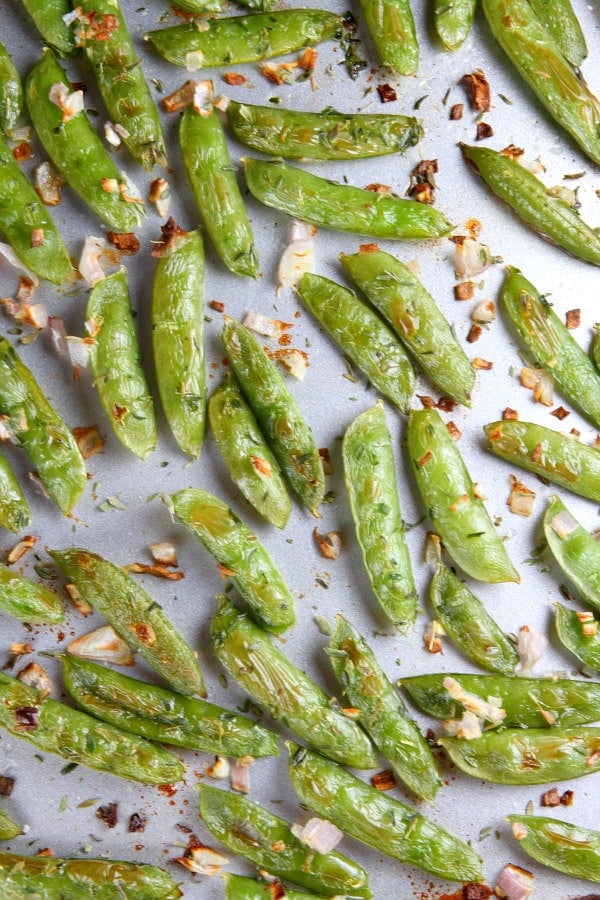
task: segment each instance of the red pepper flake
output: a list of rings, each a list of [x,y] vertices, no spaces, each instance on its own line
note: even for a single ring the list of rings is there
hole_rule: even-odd
[[[570,789],[566,789],[560,797],[560,804],[564,806],[570,806],[573,804],[574,796],[574,791]]]
[[[418,465],[422,467],[428,463],[433,457],[432,451],[428,450],[418,461]]]
[[[139,240],[134,233],[120,233],[108,230],[107,233],[107,238],[109,242],[125,255],[133,255],[138,252],[140,248],[140,244]]]
[[[482,121],[477,123],[476,130],[476,140],[481,141],[489,138],[494,135],[494,131],[491,125],[488,123]]]
[[[566,312],[566,325],[567,329],[575,329],[580,326],[581,320],[581,311],[578,307],[577,309],[573,309]]]
[[[454,296],[457,301],[469,300],[474,298],[475,292],[475,284],[471,281],[465,281],[454,286]]]
[[[519,421],[519,415],[518,411],[513,409],[509,407],[506,407],[503,412],[502,416],[503,420],[512,420]]]
[[[99,807],[96,812],[96,817],[105,822],[109,829],[116,827],[118,820],[118,807],[117,803],[112,802],[104,806]]]
[[[377,85],[377,91],[379,95],[381,103],[385,103],[391,102],[397,100],[397,94],[395,90],[388,83],[384,84]]]
[[[221,576],[224,580],[230,577],[235,576],[235,571],[229,568],[222,564],[217,564],[217,568]]]
[[[180,88],[171,94],[162,99],[161,103],[166,112],[176,112],[192,106],[193,102],[196,85],[196,81],[190,79]]]
[[[483,328],[478,324],[474,323],[471,327],[466,338],[467,342],[472,343],[478,341],[481,336],[483,332]]]
[[[385,791],[393,789],[396,785],[395,777],[391,769],[387,769],[373,775],[370,780],[373,787],[380,791]]]
[[[255,471],[264,479],[270,479],[273,475],[273,470],[271,465],[268,460],[256,455],[251,455],[250,460]]]
[[[278,341],[278,345],[285,346],[291,344],[293,341],[293,336],[288,333],[284,333],[279,336]]]
[[[97,11],[93,11],[87,14],[80,14],[76,34],[78,46],[85,46],[86,41],[107,42],[111,40],[111,36],[118,28],[118,24],[117,17],[113,14],[103,14],[99,19]]]
[[[18,164],[32,157],[32,152],[29,143],[24,141],[20,143],[12,149],[12,153],[13,157]]]
[[[558,406],[555,410],[551,411],[550,415],[551,415],[562,421],[562,420],[566,418],[571,413],[562,406]]]
[[[429,395],[417,395],[422,404],[423,408],[435,408],[436,404],[435,400]]]
[[[112,414],[116,421],[121,421],[128,412],[128,408],[120,405],[117,402],[113,403],[111,408]]]
[[[524,150],[520,148],[513,144],[509,144],[509,145],[500,151],[500,155],[510,158],[516,161],[524,154]]]
[[[493,367],[493,362],[484,359],[480,357],[475,357],[472,362],[473,366],[477,369],[484,370],[491,370]]]
[[[17,707],[15,710],[15,730],[29,731],[34,730],[38,727],[38,717],[39,711],[38,707]]]
[[[4,775],[0,775],[0,796],[9,797],[12,793],[14,786],[15,781],[12,777]]]
[[[231,71],[227,71],[223,77],[225,82],[229,85],[234,86],[239,86],[247,84],[247,77],[241,73]]]
[[[165,796],[170,797],[174,796],[177,792],[177,787],[173,784],[160,784],[158,788],[159,793]],[[200,842],[197,842],[196,846],[201,846]]]
[[[337,560],[343,548],[343,541],[340,532],[332,531],[322,536],[315,527],[313,531],[313,536],[316,542],[320,552],[323,557],[332,560]]]
[[[458,405],[457,401],[452,398],[443,396],[438,400],[437,404],[437,408],[442,411],[450,413],[455,409]]]
[[[557,787],[552,788],[542,794],[541,801],[541,805],[545,807],[557,807],[560,803],[560,799]]]
[[[462,432],[456,425],[453,421],[449,421],[446,426],[449,433],[452,438],[455,442],[459,440],[462,436]]]
[[[488,900],[493,895],[493,891],[487,885],[473,882],[467,882],[462,889],[462,900]]]
[[[478,68],[474,72],[465,74],[458,83],[466,89],[470,103],[473,109],[479,112],[484,111],[489,111],[491,107],[491,95],[489,83],[483,71]]]
[[[224,313],[225,306],[224,302],[212,299],[209,304],[210,308],[218,312]]]
[[[464,103],[457,103],[451,107],[449,116],[450,120],[455,121],[461,120],[463,116],[464,110]]]
[[[145,828],[147,824],[147,819],[142,813],[134,812],[130,817],[128,828],[128,833],[133,833],[144,832]]]
[[[371,243],[367,244],[363,244],[359,245],[359,253],[369,253],[378,252],[380,247],[375,243]]]
[[[51,848],[43,848],[35,854],[35,857],[50,858],[54,858],[54,853]]]
[[[318,448],[318,452],[322,462],[325,475],[331,475],[333,472],[331,461],[329,447]]]
[[[137,574],[146,574],[171,580],[180,580],[184,578],[184,572],[174,572],[165,566],[157,564],[153,565],[136,562],[123,566],[125,571]]]
[[[578,429],[574,428],[573,427],[570,431],[570,435],[571,433],[574,437],[579,438],[581,434],[581,433]]]

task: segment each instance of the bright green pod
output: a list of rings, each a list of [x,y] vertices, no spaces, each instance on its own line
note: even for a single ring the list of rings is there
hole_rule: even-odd
[[[333,182],[287,164],[281,160],[261,160],[253,158],[243,158],[247,186],[254,197],[264,204],[317,226],[390,240],[435,239],[448,234],[453,227],[442,213],[431,206],[393,195],[382,194],[344,183]]]
[[[278,4],[280,0],[236,0],[237,5],[256,10],[259,12],[271,12]]]
[[[492,422],[483,427],[487,438],[487,449],[506,460],[560,485],[575,493],[600,503],[600,449],[583,444],[574,437],[537,424],[512,420]]]
[[[26,623],[33,624],[58,624],[64,620],[64,609],[57,594],[47,588],[20,575],[12,569],[0,563],[0,610]]]
[[[228,370],[219,386],[213,392],[208,403],[208,414],[212,432],[234,482],[246,499],[264,519],[279,528],[285,528],[291,512],[291,502],[278,464],[266,442],[254,415],[243,394],[233,373]]]
[[[213,13],[218,13],[223,11],[223,5],[221,0],[178,0],[176,7],[196,14]]]
[[[151,320],[153,353],[157,385],[166,419],[179,447],[194,458],[199,458],[204,438],[206,413],[206,383],[204,341],[204,251],[202,237],[198,231],[186,232],[175,226],[171,229],[167,224],[163,229],[163,239],[152,285]]]
[[[585,37],[570,0],[528,0],[536,16],[547,29],[564,57],[573,67],[578,68],[587,56],[588,52]]]
[[[118,271],[97,282],[90,293],[86,313],[86,327],[94,342],[90,356],[93,373],[100,400],[115,434],[126,448],[143,460],[154,449],[157,439],[153,402],[140,360],[140,354],[129,293],[126,268],[121,267]]]
[[[205,30],[200,30],[194,22],[149,32],[144,36],[166,60],[176,65],[187,67],[192,63],[194,68],[228,66],[268,59],[302,49],[336,37],[342,30],[342,18],[335,14],[321,9],[291,9],[274,12],[268,12],[209,20]]]
[[[557,602],[555,606],[556,611],[555,624],[556,633],[562,645],[568,650],[585,666],[600,672],[600,635],[598,631],[598,620],[590,613],[588,617],[582,620],[581,616],[586,614],[576,612]],[[584,633],[584,627],[588,633]]]
[[[316,113],[293,110],[275,106],[260,106],[230,101],[227,110],[228,122],[238,140],[250,147],[263,153],[288,159],[341,160],[379,156],[404,151],[417,143],[423,133],[417,119],[411,116],[376,114],[345,114],[329,109]]]
[[[377,766],[377,757],[369,740],[358,724],[332,705],[329,697],[273,644],[268,635],[224,597],[220,597],[218,609],[211,626],[211,645],[219,661],[253,699],[276,719],[324,754],[346,765],[360,769],[369,769]]]
[[[80,548],[70,548],[63,550],[48,551],[62,571],[67,581],[74,583],[81,594],[112,626],[130,646],[136,652],[162,677],[176,690],[184,694],[206,696],[204,681],[194,652],[184,640],[152,597],[120,567],[87,550]]]
[[[26,451],[50,497],[54,500],[64,515],[70,515],[85,486],[87,479],[84,461],[70,430],[48,402],[31,372],[22,362],[9,342],[0,335],[0,414],[8,417],[8,423],[17,441]]]
[[[513,675],[519,660],[519,656],[514,646],[487,611],[481,602],[451,570],[439,564],[430,586],[430,597],[436,619],[441,623],[445,631],[467,657],[483,668],[507,675]]]
[[[58,105],[50,100],[50,92],[53,86],[59,84],[69,85],[68,77],[57,61],[52,51],[46,50],[41,58],[31,70],[26,83],[26,100],[29,113],[39,138],[49,157],[71,187],[110,227],[122,232],[130,232],[140,225],[145,213],[142,198],[132,196],[134,190],[121,174],[99,138],[83,110],[62,121],[67,117]],[[105,189],[107,185],[117,185],[117,190]]]
[[[70,696],[81,709],[100,720],[147,739],[181,747],[234,757],[251,756],[255,758],[279,755],[278,736],[259,724],[241,715],[202,700],[179,694],[116,672],[87,660],[65,653],[61,658],[65,686]]]
[[[594,326],[594,330],[590,350],[590,356],[597,370],[600,371],[600,324],[596,323]]]
[[[445,879],[457,881],[479,881],[482,877],[480,857],[463,841],[425,817],[421,813],[367,784],[323,756],[288,742],[289,760],[288,771],[292,785],[301,801],[318,815],[331,821],[347,834],[388,856]]]
[[[433,299],[412,272],[395,257],[383,251],[377,250],[349,255],[341,254],[340,259],[343,266],[357,286],[390,324],[418,365],[442,393],[465,405],[469,405],[471,394],[475,384],[475,371],[448,322]]]
[[[182,157],[195,198],[206,228],[216,249],[226,266],[234,273],[243,276],[258,277],[258,256],[252,230],[228,150],[222,126],[214,108],[208,113],[199,113],[190,108],[182,115],[179,134]]]
[[[450,435],[441,417],[435,407],[412,411],[408,419],[407,440],[408,452],[418,488],[431,521],[449,554],[465,573],[480,581],[494,583],[507,581],[518,582],[520,578],[509,558],[503,541],[497,531],[482,500],[476,496],[474,484],[455,442]]]
[[[478,0],[434,0],[434,23],[436,32],[445,49],[453,51],[460,48],[470,33]]]
[[[254,863],[261,869],[325,896],[330,896],[349,893],[352,897],[371,898],[367,873],[357,864],[337,852],[319,853],[293,835],[288,822],[241,795],[219,789],[199,782],[199,812],[203,822],[214,837],[229,849]]]
[[[163,498],[172,516],[182,522],[216,560],[222,573],[230,577],[249,607],[253,616],[262,627],[274,633],[282,633],[295,623],[295,601],[278,569],[266,549],[240,518],[222,501],[210,493],[197,489],[189,488]]]
[[[22,834],[21,827],[15,822],[0,808],[0,841],[8,841]]]
[[[549,548],[561,570],[575,587],[585,602],[590,604],[600,612],[600,544],[572,515],[557,495],[552,495],[543,520],[544,533]]]
[[[17,534],[30,524],[30,512],[28,504],[14,473],[6,457],[0,452],[0,526]]]
[[[0,40],[0,130],[5,134],[11,136],[22,110],[23,102],[23,91],[20,76],[4,44]]]
[[[513,827],[513,833],[518,842],[519,849],[523,851],[538,863],[572,876],[594,882],[600,882],[600,832],[549,817],[519,814],[512,814],[506,817]]]
[[[375,596],[387,616],[402,633],[406,632],[416,619],[418,599],[399,501],[399,490],[391,436],[388,428],[383,404],[380,400],[375,406],[359,415],[348,427],[342,441],[342,457],[345,482],[357,536],[366,570]]]
[[[414,20],[409,0],[359,0],[367,28],[376,49],[381,65],[401,75],[412,75],[417,72],[419,64],[419,49]]]
[[[69,0],[22,0],[23,4],[45,42],[62,57],[73,54],[75,50],[74,36],[64,20],[64,16],[70,14],[72,10]]]
[[[263,881],[258,881],[254,879],[242,876],[228,873],[224,875],[225,893],[225,900],[267,900],[268,896],[266,892],[267,884]],[[286,887],[283,900],[322,900],[324,893],[312,894],[291,890]],[[345,900],[341,895],[337,895],[339,900]]]

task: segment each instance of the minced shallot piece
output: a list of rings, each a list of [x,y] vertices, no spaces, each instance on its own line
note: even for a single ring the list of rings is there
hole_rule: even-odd
[[[200,82],[196,83],[194,90],[192,104],[194,110],[200,115],[205,117],[212,114],[213,106],[213,88],[212,81],[205,80]]]
[[[110,662],[122,666],[134,666],[134,658],[128,645],[114,630],[111,626],[103,626],[78,638],[70,643],[67,648],[68,652],[77,657],[105,662]]]
[[[503,868],[496,881],[494,888],[496,895],[504,900],[527,900],[532,895],[534,888],[534,875],[530,872],[515,865],[509,863]]]
[[[38,276],[22,263],[10,245],[0,242],[0,257],[2,257],[13,267],[24,274],[35,287],[39,286],[39,280]]]
[[[423,638],[426,650],[429,652],[434,654],[443,652],[442,642],[440,638],[446,635],[445,630],[440,622],[436,620],[430,620],[427,624],[424,630]]]
[[[327,820],[315,817],[310,819],[304,826],[294,823],[291,827],[292,834],[305,844],[320,853],[329,853],[337,846],[343,837],[343,832],[332,823]]]
[[[73,428],[72,432],[82,456],[86,459],[101,451],[104,446],[104,441],[97,427],[94,425],[90,426],[80,427]]]
[[[524,517],[531,517],[536,496],[535,492],[530,489],[513,475],[510,476],[511,486],[511,490],[507,502],[511,512]]]
[[[47,324],[54,351],[61,356],[67,354],[67,344],[66,340],[67,334],[65,325],[63,319],[58,316],[49,316]]]
[[[307,352],[292,348],[285,348],[273,352],[271,356],[291,375],[302,382],[304,378],[309,365],[309,358]]]
[[[280,259],[278,270],[278,288],[277,293],[279,294],[282,288],[296,285],[304,273],[314,271],[314,240],[317,230],[314,226],[299,220],[292,220],[290,235],[290,242],[285,248]]]
[[[37,690],[42,700],[51,694],[53,687],[52,681],[46,670],[38,663],[34,661],[28,664],[17,676],[18,680],[27,685],[32,687]]]
[[[577,523],[565,508],[552,518],[550,522],[551,527],[561,540],[563,539],[573,532],[579,527]]]
[[[463,237],[462,239],[455,242],[455,250],[453,260],[456,273],[460,279],[467,279],[480,274],[486,270],[493,262],[493,258],[489,246],[473,239],[468,237]]]
[[[78,266],[78,270],[86,282],[92,287],[105,278],[105,274],[100,264],[100,259],[107,252],[109,244],[103,237],[89,236],[85,238]]]
[[[171,94],[163,98],[161,102],[164,109],[168,112],[178,112],[191,106],[193,102],[195,90],[197,82],[190,79],[180,88]]]
[[[250,782],[249,767],[255,763],[254,757],[246,756],[236,760],[230,767],[230,783],[232,789],[244,793],[250,793]]]
[[[6,559],[6,564],[10,566],[21,560],[26,553],[34,547],[38,540],[32,535],[27,535],[22,539],[8,552]]]
[[[289,323],[271,318],[251,310],[245,316],[242,323],[249,329],[264,336],[272,338],[279,338],[284,332],[293,326]]]
[[[494,321],[496,317],[496,307],[494,301],[487,299],[479,302],[471,312],[471,318],[474,323],[485,325]]]
[[[230,777],[231,766],[227,758],[222,756],[216,756],[213,764],[205,770],[207,775],[211,778],[216,779],[225,779]]]
[[[547,648],[548,644],[547,640],[541,631],[532,631],[526,624],[520,628],[517,645],[517,649],[520,659],[520,664],[516,671],[517,675],[528,675],[537,663]]]
[[[551,376],[543,370],[524,367],[520,373],[520,381],[523,386],[532,390],[535,401],[549,407],[554,404],[554,397],[553,392],[554,386],[554,382]]]
[[[192,873],[197,874],[212,876],[216,874],[229,862],[228,858],[224,857],[216,851],[203,845],[190,847],[183,856],[174,860]]]
[[[172,197],[170,186],[167,180],[163,178],[158,178],[151,182],[148,200],[155,205],[158,214],[161,218],[166,216],[171,205]]]
[[[104,123],[104,135],[106,140],[110,145],[114,147],[118,147],[121,145],[122,141],[120,136],[111,122],[108,121]]]
[[[484,721],[469,710],[465,710],[461,719],[445,720],[443,723],[444,727],[449,735],[454,736],[462,740],[473,740],[479,738],[483,735],[483,729]]]
[[[450,676],[446,676],[443,680],[443,685],[453,699],[460,703],[463,707],[482,719],[496,725],[500,724],[504,719],[506,715],[505,711],[501,706],[501,699],[489,695],[486,702],[481,698],[465,690],[459,682]]]
[[[80,338],[76,336],[67,335],[66,339],[67,349],[71,364],[75,369],[88,368],[90,360],[90,355],[94,347],[95,341],[90,338]]]
[[[45,205],[52,206],[58,205],[61,201],[60,188],[65,184],[65,180],[54,170],[48,162],[43,162],[34,170],[34,187],[40,198]]]
[[[175,548],[172,542],[168,541],[163,541],[151,544],[150,544],[148,548],[153,559],[156,563],[165,566],[177,567],[178,563]]]
[[[186,52],[185,61],[185,65],[188,72],[194,72],[199,70],[203,67],[204,61],[204,53],[200,50]]]
[[[65,590],[72,603],[78,612],[85,617],[90,616],[93,612],[93,607],[81,594],[75,584],[71,583],[67,583],[65,586]]]
[[[70,93],[68,88],[63,82],[52,84],[49,93],[49,98],[51,102],[58,106],[62,113],[62,122],[66,123],[77,114],[83,111],[84,107],[84,95],[82,90],[77,90]]]

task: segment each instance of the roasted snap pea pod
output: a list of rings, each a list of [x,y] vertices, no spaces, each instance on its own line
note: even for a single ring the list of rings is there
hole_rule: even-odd
[[[63,859],[52,857],[29,857],[0,851],[0,884],[5,900],[18,900],[27,896],[39,900],[83,900],[90,898],[97,900],[121,900],[126,897],[130,900],[175,900],[183,894],[170,874],[157,866],[101,859]]]
[[[280,160],[264,160],[245,158],[243,162],[248,188],[255,198],[266,205],[318,226],[380,238],[397,240],[406,239],[436,238],[446,235],[453,227],[442,213],[432,207],[412,200],[370,191],[351,185],[334,182],[288,165]]]
[[[563,645],[586,666],[600,672],[600,635],[597,630],[599,622],[590,614],[588,618],[582,620],[582,614],[568,608],[562,604],[555,603],[556,612],[555,625],[558,638]]]
[[[342,349],[344,353],[365,375],[370,383],[382,394],[404,412],[408,412],[416,378],[413,367],[400,342],[385,323],[351,291],[328,279],[312,273],[304,273],[297,286],[298,294],[303,302]]]
[[[65,685],[69,694],[79,707],[96,718],[134,734],[162,743],[234,757],[261,757],[279,754],[277,735],[250,719],[213,704],[164,689],[113,671],[89,661],[66,654],[61,657]]]
[[[249,607],[253,616],[262,627],[274,633],[281,633],[295,623],[295,601],[268,552],[255,535],[235,513],[220,499],[202,490],[189,488],[163,498],[172,516],[181,521],[217,561],[222,574],[230,577]]]
[[[0,610],[24,622],[31,624],[56,624],[62,622],[64,618],[64,610],[57,594],[42,585],[25,578],[10,568],[0,563]]]
[[[224,347],[239,384],[276,459],[289,486],[296,494],[304,506],[316,513],[324,495],[324,475],[322,462],[312,433],[287,385],[254,336],[246,327],[228,317],[221,332]]]
[[[470,33],[478,0],[434,0],[434,21],[436,32],[442,43],[447,50],[456,50],[460,48]]]
[[[271,106],[260,106],[230,101],[227,110],[229,124],[238,139],[255,150],[274,156],[290,159],[332,160],[371,157],[404,151],[417,143],[423,133],[417,119],[411,116],[376,114],[344,114],[328,108],[317,114]]]
[[[382,251],[376,250],[349,255],[341,254],[340,259],[344,267],[358,287],[391,325],[404,345],[414,358],[418,365],[443,393],[468,406],[475,381],[475,371],[448,322],[430,295],[409,269],[393,256]]]
[[[329,697],[272,643],[269,636],[225,598],[220,596],[218,610],[211,627],[211,645],[220,662],[251,696],[275,718],[323,753],[349,766],[361,769],[368,769],[377,766],[377,758],[368,737],[355,722],[332,705]]]
[[[142,738],[130,734],[101,722],[82,712],[50,698],[41,700],[37,691],[16,679],[0,673],[0,725],[15,737],[24,738],[39,749],[56,754],[72,762],[142,783],[159,784],[176,782],[182,779],[185,771],[184,766],[176,756]]]
[[[180,126],[180,143],[183,161],[206,228],[220,256],[229,269],[238,275],[256,277],[258,273],[258,256],[251,227],[228,151],[224,133],[218,115],[214,109],[201,114],[190,108],[183,115]]]
[[[11,135],[21,113],[23,104],[23,91],[20,76],[4,44],[0,40],[0,129],[4,134]]]
[[[87,550],[79,548],[49,551],[68,581],[74,583],[80,592],[134,650],[140,654],[150,666],[174,688],[181,693],[205,695],[204,681],[195,654],[170,622],[158,604],[120,567]]]
[[[581,443],[575,438],[534,423],[507,420],[490,423],[483,428],[487,438],[487,448],[500,457],[562,486],[575,493],[600,503],[600,449]]]
[[[8,841],[22,834],[21,827],[8,816],[4,811],[0,809],[0,841]],[[1,875],[0,877],[0,885],[1,883]]]
[[[412,410],[408,420],[407,441],[408,451],[418,487],[432,524],[440,536],[447,551],[464,572],[480,581],[487,582],[520,581],[519,576],[509,559],[504,543],[495,528],[482,500],[476,496],[473,482],[457,447],[436,409]]]
[[[291,502],[278,464],[266,442],[254,415],[243,394],[232,372],[226,372],[222,382],[212,393],[207,407],[211,429],[234,482],[248,501],[263,518],[280,528],[284,528],[291,512]]]
[[[571,135],[588,157],[600,164],[600,101],[591,92],[584,81],[575,75],[547,28],[538,18],[529,0],[483,0],[483,9],[493,34],[521,76],[529,85],[552,118]],[[553,2],[549,15],[555,14]]]
[[[262,12],[271,12],[278,4],[280,0],[236,0],[237,5]]]
[[[518,814],[507,815],[507,821],[512,824],[514,836],[518,841],[519,848],[537,862],[564,873],[593,882],[600,882],[600,832],[549,817]]]
[[[46,43],[62,56],[71,55],[75,50],[75,43],[73,34],[65,22],[63,17],[71,12],[71,6],[68,0],[22,0],[23,4],[41,35]]]
[[[389,618],[404,634],[416,618],[418,599],[399,501],[399,491],[391,436],[388,428],[383,404],[380,400],[375,406],[359,415],[349,426],[343,438],[342,453],[344,476],[357,536],[366,570],[376,598]]]
[[[0,451],[0,526],[13,532],[18,533],[28,526],[30,522],[30,512],[29,507],[14,473],[8,461]]]
[[[227,873],[224,875],[225,889],[225,900],[267,900],[269,895],[264,892],[268,885],[263,881],[259,881],[246,877]],[[281,900],[322,900],[323,893],[313,894],[291,890],[286,887],[284,896]],[[340,900],[345,900],[341,895],[335,895]]]
[[[466,843],[425,817],[421,813],[363,782],[340,766],[311,751],[288,742],[290,757],[288,771],[294,789],[302,802],[320,816],[329,820],[346,833],[382,853],[448,880],[468,881],[481,879],[481,859]]]
[[[163,243],[153,278],[151,315],[153,355],[157,382],[164,412],[173,435],[182,450],[197,459],[200,455],[205,431],[206,383],[203,336],[204,324],[204,251],[202,237],[198,231],[184,232],[173,223],[173,228],[163,227]]]
[[[580,727],[557,727],[541,729],[509,729],[502,731],[490,731],[475,739],[469,740],[448,737],[439,739],[438,743],[443,746],[454,764],[462,771],[478,779],[501,784],[526,785],[551,783],[591,774],[600,769],[600,728]]]
[[[600,543],[576,520],[556,494],[550,498],[543,522],[545,537],[550,550],[561,570],[575,587],[583,599],[600,612]]]
[[[199,14],[210,13],[215,13],[222,12],[223,5],[221,0],[178,0],[178,8],[190,12]]]
[[[545,239],[565,250],[573,256],[596,265],[600,265],[600,237],[597,232],[585,223],[575,209],[567,201],[553,195],[539,179],[513,158],[486,147],[479,147],[460,144],[463,156],[472,169],[479,174],[491,190],[509,205],[515,214],[526,222]]]
[[[8,417],[8,422],[16,440],[25,449],[47,492],[65,515],[69,515],[84,489],[87,477],[83,458],[69,429],[48,402],[29,369],[23,364],[10,343],[0,335],[0,414]]]
[[[242,796],[210,786],[199,782],[199,813],[208,830],[229,849],[254,863],[261,869],[325,896],[349,893],[353,897],[371,898],[367,873],[356,863],[337,852],[320,853],[312,849],[293,835],[288,822]]]
[[[394,72],[403,75],[411,75],[417,73],[419,62],[419,49],[413,16],[409,0],[359,0],[367,28],[375,46],[380,63]]]
[[[152,399],[140,361],[140,354],[129,294],[126,269],[123,268],[101,280],[93,288],[88,299],[86,326],[94,342],[91,354],[92,369],[100,400],[115,434],[126,448],[143,460],[154,449],[156,442],[156,425]]]
[[[47,50],[31,71],[26,83],[26,100],[29,112],[39,138],[49,157],[68,183],[91,208],[111,227],[122,232],[131,232],[140,224],[145,213],[143,203],[130,183],[121,175],[83,110],[70,115],[49,98],[53,86],[69,84],[68,78],[51,51]],[[64,104],[70,103],[71,93]]]
[[[295,51],[336,37],[342,30],[342,19],[336,14],[321,9],[292,9],[274,12],[222,18],[209,21],[205,30],[199,30],[195,22],[148,32],[144,37],[152,43],[161,56],[173,64],[195,69],[206,67],[228,66],[267,59]]]
[[[596,323],[594,326],[594,330],[589,354],[597,370],[600,371],[600,324]]]
[[[431,583],[430,596],[435,616],[446,632],[468,658],[484,668],[507,675],[513,675],[519,660],[519,656],[513,644],[488,613],[482,603],[454,573],[443,565],[439,565]]]
[[[528,0],[536,16],[548,30],[563,56],[576,70],[587,56],[588,52],[585,37],[570,0]]]
[[[409,715],[395,688],[386,677],[371,648],[353,626],[339,614],[336,620],[336,627],[326,651],[329,657],[333,670],[351,706],[359,711],[358,720],[370,736],[380,752],[390,763],[398,778],[418,797],[431,801],[443,783],[434,757],[419,729]]]

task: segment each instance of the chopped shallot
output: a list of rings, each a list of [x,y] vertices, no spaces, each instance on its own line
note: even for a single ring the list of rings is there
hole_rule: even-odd
[[[333,531],[329,532],[325,535],[321,535],[316,527],[313,529],[313,535],[322,556],[331,560],[337,560],[343,548],[343,540],[340,532]]]
[[[527,900],[532,895],[534,888],[534,875],[529,871],[512,864],[507,864],[500,873],[496,881],[494,888],[496,895],[504,900]]]
[[[480,324],[489,324],[495,320],[496,316],[496,309],[494,301],[488,299],[482,301],[477,304],[471,313],[471,318],[473,322]]]
[[[298,380],[303,380],[309,365],[308,353],[294,348],[288,348],[279,350],[273,352],[272,356],[286,371]]]
[[[58,355],[64,355],[67,353],[66,328],[63,319],[57,316],[48,316],[48,326],[53,348]]]
[[[114,630],[111,626],[103,626],[78,638],[70,643],[67,648],[69,653],[78,657],[112,663],[122,666],[134,666],[134,658],[128,645]]]
[[[511,489],[507,503],[512,513],[526,517],[530,517],[532,513],[536,494],[513,475],[510,476],[511,484]]]
[[[244,793],[250,793],[250,782],[249,767],[255,760],[251,757],[246,757],[237,760],[230,768],[230,783],[232,789]]]
[[[149,545],[149,550],[152,557],[155,562],[162,565],[167,566],[177,567],[178,564],[174,545],[168,541],[154,543]]]
[[[294,823],[291,827],[292,833],[303,843],[320,853],[329,853],[337,846],[343,837],[343,832],[332,823],[327,820],[314,817],[310,819],[304,826]]]
[[[52,681],[46,670],[35,661],[30,663],[22,670],[18,673],[17,678],[25,684],[34,688],[38,691],[41,701],[51,694],[53,687]]]
[[[90,356],[95,342],[89,338],[80,338],[76,336],[67,335],[66,339],[67,349],[72,366],[77,369],[82,368],[87,368],[89,366]]]
[[[439,639],[446,634],[445,630],[440,622],[436,620],[430,620],[426,625],[423,636],[425,647],[430,653],[443,653],[442,641]]]
[[[172,198],[170,187],[168,181],[163,178],[159,178],[152,181],[148,198],[150,202],[155,204],[158,215],[162,218],[166,216],[170,207]]]
[[[228,858],[224,857],[216,851],[203,845],[190,847],[183,856],[174,860],[192,873],[213,876],[219,872],[221,868],[229,862]]]
[[[578,528],[578,524],[566,509],[561,511],[556,515],[554,516],[550,522],[550,526],[560,539],[563,539],[573,532]]]
[[[215,761],[210,767],[206,769],[206,775],[214,779],[227,779],[230,775],[231,767],[229,762],[226,757],[216,756]]]
[[[293,220],[291,227],[291,240],[284,250],[278,266],[278,294],[284,287],[296,285],[304,273],[314,271],[314,238],[317,229],[313,226],[298,220]]]
[[[242,323],[248,328],[257,333],[272,338],[278,338],[287,330],[291,328],[291,323],[288,323],[268,317],[250,310],[245,316]]]
[[[505,710],[501,708],[501,699],[489,695],[486,702],[479,697],[466,691],[458,681],[450,676],[446,676],[443,680],[443,685],[453,699],[460,703],[467,710],[471,712],[480,718],[496,725],[500,724],[506,716]]]
[[[88,236],[85,239],[79,262],[78,268],[81,275],[88,284],[93,287],[97,283],[105,278],[105,274],[100,264],[100,259],[108,248],[108,243],[103,237]]]
[[[204,61],[204,56],[203,51],[197,50],[186,53],[185,59],[187,72],[192,72],[197,71],[203,67]]]
[[[96,453],[100,452],[104,446],[104,441],[96,425],[73,428],[72,432],[81,453],[84,459],[88,459]]]
[[[438,535],[428,530],[426,537],[424,555],[424,561],[429,564],[436,566],[441,563],[442,555],[442,544]]]
[[[37,542],[37,539],[31,535],[26,535],[23,539],[16,544],[8,553],[6,559],[6,564],[10,566],[21,560],[26,553],[34,547]]]
[[[447,720],[443,722],[444,727],[449,735],[454,736],[463,740],[474,740],[483,736],[483,730],[484,720],[480,718],[468,710],[465,710],[461,719],[457,719]]]
[[[43,203],[50,206],[54,206],[59,204],[61,199],[60,192],[60,188],[65,182],[63,178],[54,170],[48,162],[44,162],[36,167],[34,174],[35,179],[34,183],[35,189]]]
[[[75,584],[67,583],[65,586],[65,590],[69,598],[79,613],[85,617],[90,616],[93,612],[93,607],[81,594]]]
[[[121,138],[117,132],[114,125],[110,122],[104,122],[104,134],[106,141],[110,144],[115,147],[119,147],[122,142]]]
[[[517,675],[528,675],[535,666],[545,651],[548,645],[546,638],[541,631],[532,631],[526,624],[520,628],[517,646],[517,650],[519,654],[521,662],[516,671]]]
[[[465,236],[459,241],[455,241],[454,264],[456,273],[459,278],[463,279],[472,277],[482,273],[492,264],[493,258],[489,246]]]
[[[39,284],[39,280],[36,274],[31,271],[27,266],[22,263],[9,244],[0,243],[0,257],[2,257],[13,267],[24,274],[32,283],[36,288]]]
[[[551,376],[543,370],[524,367],[520,373],[520,382],[525,387],[533,390],[534,400],[544,405],[549,407],[554,404],[554,396],[553,394],[554,382]]]
[[[83,111],[84,107],[84,96],[82,90],[77,90],[70,93],[68,88],[63,82],[52,84],[49,93],[49,97],[50,101],[59,107],[63,114],[61,122],[66,123],[77,114]]]
[[[212,81],[207,80],[196,83],[194,90],[192,105],[194,110],[200,115],[205,117],[211,115],[213,107],[213,88]]]

